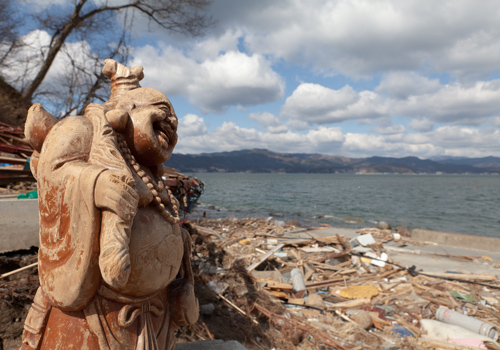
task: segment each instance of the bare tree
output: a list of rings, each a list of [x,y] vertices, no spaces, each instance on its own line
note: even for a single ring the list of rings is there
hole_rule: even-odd
[[[23,45],[23,41],[18,37],[16,29],[16,23],[18,19],[15,11],[11,3],[11,0],[0,0],[0,66],[5,64],[7,57],[16,51],[20,47]]]
[[[112,57],[126,64],[128,39],[132,29],[134,18],[141,16],[147,18],[149,24],[159,27],[167,31],[196,36],[201,35],[206,28],[212,24],[212,20],[207,15],[207,9],[212,0],[109,0],[103,1],[75,0],[72,6],[53,6],[43,13],[36,15],[35,19],[46,32],[51,36],[49,44],[31,55],[25,55],[24,61],[19,62],[13,53],[14,46],[9,50],[8,44],[14,45],[18,39],[14,30],[0,42],[5,54],[0,49],[0,66],[9,64],[8,57],[15,57],[20,73],[6,82],[20,93],[20,99],[26,104],[30,104],[34,96],[41,97],[51,101],[52,105],[63,111],[62,116],[81,111],[90,102],[99,97],[104,78],[100,71],[100,65],[104,58]],[[64,55],[69,63],[61,83],[53,84],[43,91],[40,88],[58,55]],[[67,42],[76,42],[89,43],[88,48],[72,52]],[[0,21],[2,21],[3,3],[9,4],[11,0],[0,0]],[[64,97],[55,85],[64,86],[66,93]],[[109,45],[110,36],[114,42],[114,46]],[[118,19],[122,19],[124,23],[118,23]],[[0,25],[0,36],[3,29]]]
[[[28,87],[23,91],[22,96],[24,100],[30,100],[35,92],[39,87],[49,70],[57,54],[58,54],[69,35],[76,30],[87,30],[96,24],[96,19],[102,20],[107,14],[112,15],[120,11],[124,11],[128,9],[137,11],[147,16],[150,22],[152,22],[167,30],[188,33],[194,35],[199,35],[207,23],[207,19],[201,11],[208,5],[208,0],[131,0],[121,5],[110,5],[107,0],[104,5],[98,6],[87,0],[80,0],[75,3],[74,11],[69,17],[62,20],[55,19],[51,16],[45,17],[45,22],[54,32],[45,59],[36,76]]]
[[[104,64],[103,58],[111,58],[121,62],[127,62],[129,54],[129,38],[130,28],[123,27],[121,37],[112,46],[108,45],[104,48],[92,51],[89,46],[82,45],[78,51],[77,55],[69,50],[67,46],[63,46],[59,54],[63,56],[66,63],[64,67],[64,71],[59,79],[43,89],[39,88],[35,96],[43,95],[46,100],[50,101],[53,110],[59,111],[58,117],[62,118],[75,114],[82,115],[89,103],[94,102],[104,103],[109,97],[109,78],[102,73],[102,68]]]

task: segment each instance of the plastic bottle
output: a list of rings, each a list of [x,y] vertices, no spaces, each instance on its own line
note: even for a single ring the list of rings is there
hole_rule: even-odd
[[[467,316],[444,307],[439,307],[435,314],[437,320],[450,324],[456,325],[488,337],[495,341],[498,339],[499,333],[498,329],[493,325],[482,321],[472,317]]]

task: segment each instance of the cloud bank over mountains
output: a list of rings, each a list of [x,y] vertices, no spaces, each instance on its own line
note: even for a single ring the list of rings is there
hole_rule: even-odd
[[[180,119],[178,153],[194,153],[263,148],[279,152],[313,152],[356,157],[377,155],[394,157],[415,156],[427,158],[437,155],[476,157],[500,155],[500,19],[500,9],[496,1],[452,0],[420,1],[380,0],[261,0],[249,1],[215,0],[210,11],[217,24],[201,38],[187,38],[138,30],[137,36],[148,35],[147,43],[138,39],[131,53],[131,65],[143,64],[146,76],[142,85],[158,88],[173,98]]]

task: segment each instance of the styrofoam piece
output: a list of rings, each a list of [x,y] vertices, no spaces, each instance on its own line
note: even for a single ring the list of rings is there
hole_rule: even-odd
[[[382,253],[380,256],[375,259],[373,259],[371,260],[371,264],[377,266],[382,267],[386,266],[385,265],[386,260],[387,262],[388,256],[386,253]]]
[[[299,268],[293,268],[291,272],[291,278],[293,286],[294,291],[299,291],[306,290],[305,282],[303,277],[302,272]]]
[[[371,234],[372,233],[366,233],[366,234],[358,236],[358,237],[352,239],[351,241],[356,241],[358,244],[363,246],[364,247],[371,244],[375,244],[375,240]]]

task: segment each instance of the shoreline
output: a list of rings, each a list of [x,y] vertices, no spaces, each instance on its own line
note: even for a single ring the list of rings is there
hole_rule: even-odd
[[[0,248],[0,253],[10,251],[27,249],[38,244],[38,206],[35,199],[27,199],[19,200],[11,198],[0,199],[0,210],[3,214],[0,218],[0,223],[6,233]],[[305,217],[291,216],[279,213],[269,213],[276,215],[258,216],[249,216],[242,212],[219,210],[201,206],[197,206],[193,214],[188,215],[188,220],[195,221],[202,218],[205,212],[207,219],[234,219],[257,218],[275,220],[283,226],[285,223],[299,221],[300,225],[310,229],[327,227],[338,230],[345,230],[354,232],[366,228],[376,228],[376,223],[369,222],[341,225],[332,225],[317,219],[310,219]],[[459,248],[474,248],[495,253],[495,248],[500,246],[500,238],[488,236],[473,235],[447,231],[431,230],[423,228],[414,228],[410,231],[412,239],[424,242],[432,242],[437,244]],[[398,228],[393,228],[394,232],[398,232]]]
[[[229,210],[223,207],[220,208],[200,202],[195,208],[192,213],[188,215],[188,219],[195,219],[201,217],[220,219],[234,217],[238,219],[253,218],[271,218],[275,220],[284,222],[293,221],[299,221],[302,226],[313,227],[324,227],[327,225],[337,228],[358,230],[365,228],[376,228],[378,223],[384,221],[366,220],[356,217],[346,217],[342,218],[331,215],[322,215],[314,217],[309,217],[305,215],[299,215],[277,212],[269,212],[267,216],[265,212],[258,212],[252,213],[244,211],[233,210]],[[498,239],[500,243],[500,237],[460,232],[453,232],[449,230],[441,230],[431,227],[419,226],[409,227],[403,223],[396,226],[389,222],[393,230],[397,232],[404,231],[411,233],[416,230],[425,231],[430,231],[436,234],[471,236],[470,242],[473,242],[474,238],[487,238]],[[434,243],[441,243],[446,244],[446,241],[439,240]]]

